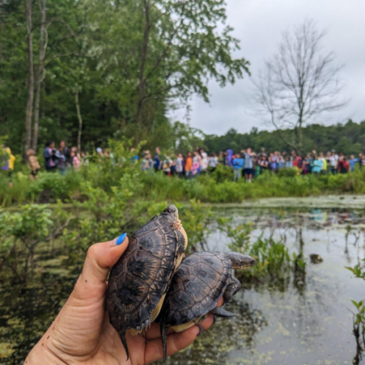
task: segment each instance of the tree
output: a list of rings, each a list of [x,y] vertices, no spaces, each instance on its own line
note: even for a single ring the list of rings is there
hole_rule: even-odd
[[[296,27],[292,33],[284,33],[282,41],[276,54],[265,62],[265,66],[254,83],[254,97],[258,111],[263,115],[269,118],[270,122],[279,132],[280,137],[284,139],[285,143],[295,149],[299,154],[303,154],[303,137],[302,130],[303,126],[312,122],[317,118],[327,113],[336,111],[346,105],[346,101],[338,99],[343,86],[338,77],[341,66],[335,65],[335,57],[333,52],[327,53],[322,52],[322,42],[325,36],[325,32],[318,32],[314,21],[307,21],[300,26]],[[281,131],[286,128],[292,128],[294,132],[294,138],[287,139]]]
[[[33,47],[32,22],[32,0],[25,0],[25,14],[27,35],[28,57],[28,68],[29,72],[28,77],[28,98],[26,108],[26,126],[25,151],[30,148],[31,144],[32,122],[33,109],[34,91],[34,72]]]
[[[215,78],[223,88],[228,82],[233,84],[237,78],[242,78],[244,73],[249,73],[248,63],[244,58],[233,59],[231,51],[239,48],[239,41],[231,35],[232,28],[227,26],[220,33],[217,29],[217,25],[226,21],[225,3],[220,0],[198,0],[194,1],[180,0],[144,0],[138,1],[137,10],[143,12],[143,34],[139,56],[140,60],[136,117],[137,130],[140,131],[147,127],[146,118],[143,114],[143,108],[146,103],[161,100],[167,101],[172,98],[181,98],[184,102],[194,93],[201,96],[208,102],[208,89],[206,85],[209,78]]]

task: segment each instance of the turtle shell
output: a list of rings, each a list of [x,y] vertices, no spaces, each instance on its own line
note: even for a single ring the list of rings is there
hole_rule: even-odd
[[[224,253],[214,252],[198,252],[190,255],[182,262],[174,276],[168,293],[165,300],[158,320],[162,325],[169,326],[176,326],[194,321],[196,319],[203,316],[215,308],[225,291],[232,277],[232,263]]]
[[[127,350],[125,342],[125,332],[130,329],[141,331],[147,329],[153,320],[152,315],[169,288],[173,275],[182,259],[187,242],[186,237],[182,228],[178,228],[180,224],[176,207],[171,206],[162,213],[154,218],[132,235],[127,249],[112,269],[110,274],[107,291],[107,299],[106,303],[111,323],[120,336]]]

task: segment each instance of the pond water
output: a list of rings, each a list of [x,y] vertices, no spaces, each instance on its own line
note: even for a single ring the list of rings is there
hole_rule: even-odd
[[[291,253],[302,249],[307,263],[305,273],[299,277],[292,274],[284,285],[274,286],[269,282],[243,289],[235,296],[235,300],[227,305],[227,309],[238,315],[233,319],[218,319],[216,324],[208,331],[204,332],[189,349],[170,358],[167,364],[218,364],[235,365],[239,364],[312,365],[352,364],[356,353],[356,344],[352,329],[351,299],[359,300],[364,298],[365,283],[355,278],[345,267],[355,265],[365,254],[365,216],[361,210],[316,209],[285,210],[279,209],[226,209],[223,214],[233,218],[233,223],[254,222],[253,238],[262,235],[284,241]],[[0,285],[0,364],[20,364],[59,310],[73,287],[79,268],[74,268],[73,273],[59,268],[62,257],[55,259],[45,255],[42,260],[44,274],[39,285],[27,289],[7,284]],[[228,238],[213,227],[207,238],[208,250],[227,251]],[[323,262],[317,264],[311,263],[309,257],[312,253],[322,256]],[[365,360],[359,360],[356,364],[365,364]]]
[[[169,360],[169,364],[222,364],[323,365],[352,364],[356,353],[356,343],[352,330],[352,306],[351,299],[358,300],[365,298],[365,283],[355,278],[345,267],[355,265],[359,259],[364,258],[365,248],[365,217],[361,211],[331,210],[312,209],[304,211],[292,210],[252,210],[232,209],[225,212],[226,216],[233,217],[235,223],[254,222],[257,228],[252,235],[256,237],[262,235],[284,241],[291,252],[299,252],[301,245],[307,263],[305,274],[298,277],[291,276],[290,281],[283,286],[273,287],[268,283],[240,291],[235,297],[235,301],[227,305],[228,309],[238,314],[234,319],[218,319],[217,324],[209,331],[203,333],[197,342],[183,354],[176,355]],[[208,250],[226,251],[227,237],[214,230],[208,237]],[[321,256],[324,262],[312,264],[309,257],[313,253]],[[361,359],[357,364],[365,364]]]

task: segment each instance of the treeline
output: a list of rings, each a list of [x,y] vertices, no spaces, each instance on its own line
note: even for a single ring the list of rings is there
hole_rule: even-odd
[[[165,115],[176,103],[185,104],[193,93],[208,101],[207,81],[214,78],[222,86],[244,76],[248,72],[248,62],[242,58],[235,59],[232,54],[239,46],[239,41],[232,36],[232,30],[228,25],[221,27],[226,19],[226,3],[220,0],[178,1],[162,0],[72,0],[68,1],[48,0],[0,0],[0,134],[15,153],[22,153],[26,148],[41,146],[48,139],[58,141],[63,138],[70,145],[77,145],[79,140],[83,148],[106,145],[109,138],[133,138],[137,143],[145,139],[150,146],[158,144],[165,148],[172,148],[179,135],[189,133],[189,128],[173,126]]]
[[[337,152],[341,151],[346,155],[353,154],[357,155],[361,152],[365,152],[365,120],[358,124],[350,120],[345,124],[339,124],[330,126],[326,126],[315,124],[303,128],[303,151],[308,152],[314,150],[325,153],[333,149]],[[289,129],[278,132],[279,131],[260,131],[256,128],[252,128],[251,133],[242,134],[231,128],[226,134],[221,136],[211,135],[207,135],[204,140],[204,145],[209,152],[215,152],[224,151],[230,147],[235,151],[239,151],[244,148],[251,147],[254,151],[258,151],[263,147],[268,151],[290,151],[293,149],[287,145],[280,136],[281,134],[285,139],[290,141],[293,137],[294,131]]]

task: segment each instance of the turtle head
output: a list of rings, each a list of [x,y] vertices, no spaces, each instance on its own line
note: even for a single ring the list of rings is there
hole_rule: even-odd
[[[162,214],[167,216],[173,221],[177,221],[179,219],[179,215],[177,207],[174,205],[170,205],[169,207],[164,210]]]
[[[255,265],[255,259],[250,256],[234,252],[230,252],[226,254],[232,263],[233,270],[234,269],[246,269],[250,268]]]

